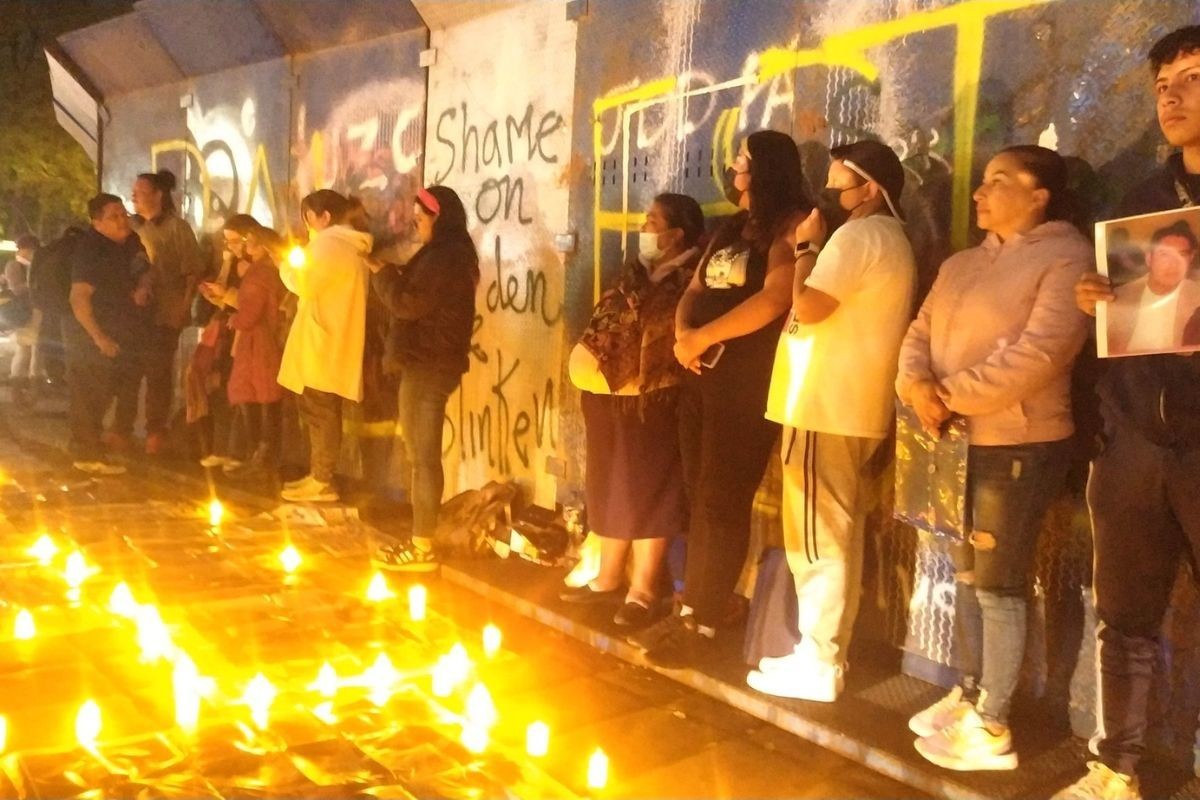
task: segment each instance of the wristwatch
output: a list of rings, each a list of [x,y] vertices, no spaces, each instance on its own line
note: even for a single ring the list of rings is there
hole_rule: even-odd
[[[815,243],[811,241],[803,241],[796,244],[793,256],[797,259],[805,255],[811,254],[815,256],[819,253],[821,248]]]

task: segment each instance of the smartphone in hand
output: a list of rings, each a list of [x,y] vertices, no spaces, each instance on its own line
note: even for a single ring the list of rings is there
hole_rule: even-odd
[[[699,360],[702,367],[711,369],[714,368],[719,361],[725,350],[725,343],[718,342],[705,350],[701,355]]]

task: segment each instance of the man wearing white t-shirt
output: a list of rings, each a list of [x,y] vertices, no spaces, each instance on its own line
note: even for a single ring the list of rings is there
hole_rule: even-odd
[[[798,597],[800,643],[790,656],[763,659],[747,680],[752,688],[773,695],[826,702],[835,701],[842,690],[846,653],[861,594],[865,518],[877,494],[879,476],[868,474],[868,464],[889,431],[893,417],[893,389],[899,348],[912,313],[916,276],[914,257],[896,206],[904,184],[904,169],[891,149],[875,141],[863,141],[833,149],[826,194],[849,218],[824,244],[826,224],[816,210],[797,227],[793,308],[776,350],[766,416],[783,425],[783,522],[785,546]]]
[[[1147,258],[1147,275],[1114,289],[1116,300],[1110,304],[1108,329],[1110,353],[1118,355],[1170,351],[1188,345],[1185,329],[1200,304],[1200,282],[1186,278],[1195,258],[1198,240],[1186,221],[1181,220],[1152,233]]]

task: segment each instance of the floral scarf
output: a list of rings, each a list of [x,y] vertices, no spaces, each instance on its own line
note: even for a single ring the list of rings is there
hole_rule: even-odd
[[[616,392],[634,381],[641,395],[679,384],[683,371],[674,356],[674,315],[679,299],[689,283],[699,260],[700,249],[692,248],[659,268],[674,266],[659,282],[652,281],[648,269],[635,259],[625,266],[615,286],[602,295],[579,342],[598,359],[599,367],[611,390]]]

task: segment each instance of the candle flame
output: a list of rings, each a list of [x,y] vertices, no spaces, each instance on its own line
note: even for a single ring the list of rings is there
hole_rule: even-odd
[[[77,741],[85,750],[94,751],[102,726],[101,710],[94,700],[89,699],[82,705],[77,714],[75,722],[75,730]]]
[[[0,753],[3,753],[7,749],[8,729],[8,725],[7,718],[0,714]]]
[[[278,693],[273,684],[260,672],[249,682],[243,696],[243,701],[251,710],[251,717],[256,727],[260,730],[266,730],[269,724],[269,711]]]
[[[122,581],[113,588],[108,603],[108,610],[115,615],[129,619],[135,619],[138,611],[139,605],[134,598],[128,585]]]
[[[313,708],[313,714],[323,722],[329,725],[334,725],[338,722],[338,718],[333,712],[333,702],[326,701],[319,704]]]
[[[316,690],[322,697],[331,698],[335,696],[339,687],[339,681],[337,673],[330,663],[325,662],[319,670],[316,681],[309,687]]]
[[[134,614],[134,621],[137,628],[137,641],[143,662],[154,663],[166,657],[169,661],[176,652],[168,629],[157,608],[153,604],[137,605]]]
[[[486,727],[469,722],[464,725],[462,730],[461,741],[465,748],[472,753],[479,754],[486,750],[489,742],[489,735]]]
[[[588,762],[587,775],[587,787],[594,790],[600,790],[606,787],[609,775],[609,758],[602,749],[598,748],[591,755]]]
[[[304,249],[298,245],[292,247],[287,256],[289,264],[296,269],[303,268],[306,262],[306,255]]]
[[[279,560],[284,571],[288,574],[292,574],[298,569],[302,562],[302,557],[293,545],[289,545],[279,554]]]
[[[498,717],[497,709],[487,688],[483,683],[477,683],[472,689],[468,696],[466,707],[466,715],[469,722],[485,727],[490,727],[496,724]]]
[[[83,555],[79,550],[75,550],[68,556],[65,568],[65,580],[72,589],[78,589],[86,579],[92,575],[96,570],[88,565]]]
[[[385,706],[392,694],[394,685],[398,682],[400,675],[396,670],[386,653],[380,653],[375,662],[363,673],[363,682],[370,690],[368,697],[376,706]]]
[[[33,557],[43,566],[48,566],[59,551],[59,549],[52,539],[48,534],[43,533],[27,551],[28,554]]]
[[[390,589],[382,573],[376,572],[369,583],[366,594],[367,600],[371,602],[382,602],[395,597],[395,595]]]
[[[499,628],[493,624],[488,624],[483,628],[482,635],[483,649],[486,657],[493,658],[500,649],[502,641],[502,634]]]
[[[455,685],[452,668],[448,663],[445,656],[439,658],[432,671],[431,678],[432,683],[431,690],[434,696],[441,698],[449,697],[453,690]]]
[[[528,726],[526,734],[526,749],[528,754],[533,757],[543,757],[547,755],[549,744],[549,728],[544,722],[538,721],[534,721]]]
[[[21,609],[16,616],[14,626],[14,638],[18,640],[26,641],[34,638],[36,634],[36,628],[32,614],[26,609]]]
[[[410,618],[415,622],[423,621],[426,617],[427,591],[423,585],[417,584],[410,587],[408,592],[409,612]]]
[[[186,733],[191,734],[197,730],[201,698],[204,693],[202,681],[195,664],[186,653],[181,652],[175,661],[172,677],[175,705],[175,719],[180,728]]]
[[[219,499],[213,498],[208,505],[208,513],[209,523],[211,527],[216,527],[220,526],[225,513],[223,505]]]

